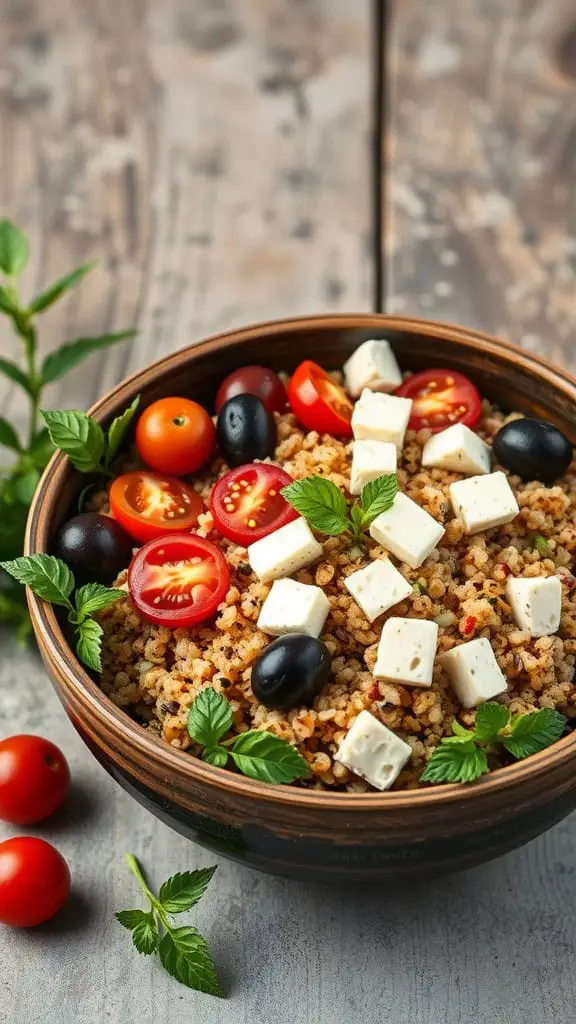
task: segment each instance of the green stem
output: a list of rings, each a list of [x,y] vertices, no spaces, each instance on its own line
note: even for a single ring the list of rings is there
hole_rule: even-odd
[[[171,931],[171,925],[164,909],[155,895],[149,887],[147,883],[137,858],[132,854],[125,854],[126,863],[137,880],[144,894],[151,904],[156,916],[159,917],[164,927],[167,931]]]
[[[29,446],[31,446],[38,429],[38,421],[41,387],[36,364],[36,350],[37,346],[36,329],[27,318],[24,326],[24,331],[23,335],[25,347],[27,370],[30,387],[30,393],[31,403],[29,427]]]

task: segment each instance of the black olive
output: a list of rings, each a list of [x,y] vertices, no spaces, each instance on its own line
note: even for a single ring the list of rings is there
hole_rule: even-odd
[[[94,513],[83,513],[74,517],[62,526],[56,537],[53,550],[55,555],[67,563],[74,573],[77,582],[92,582],[111,583],[122,569],[127,568],[131,560],[134,542],[118,522],[106,515]]]
[[[510,471],[526,480],[540,480],[545,483],[550,483],[562,476],[566,471],[572,459],[572,445],[565,435],[555,426],[543,420],[530,418],[522,418],[510,422],[500,429],[493,440],[493,451],[500,464]]]
[[[216,434],[218,444],[229,466],[234,467],[273,456],[277,442],[277,430],[274,418],[257,396],[250,394],[242,394],[228,400],[222,407],[217,419]]]
[[[261,703],[270,708],[287,708],[310,703],[326,683],[331,671],[331,656],[325,644],[316,638],[303,634],[286,634],[272,642],[255,661],[252,669],[251,682],[254,695]]]

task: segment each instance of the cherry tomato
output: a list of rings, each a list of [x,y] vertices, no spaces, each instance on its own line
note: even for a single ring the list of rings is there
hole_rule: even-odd
[[[177,476],[193,473],[203,465],[211,455],[215,441],[215,429],[208,412],[197,403],[185,398],[173,397],[159,400],[148,407],[139,418],[136,428],[136,446],[143,461],[157,471]]]
[[[345,393],[320,366],[310,361],[303,361],[295,371],[288,384],[288,399],[293,411],[302,424],[309,430],[346,437],[352,436],[351,420],[353,409],[353,405]]]
[[[53,846],[40,838],[32,837],[14,837],[0,843],[0,922],[7,925],[24,928],[37,925],[52,918],[62,907],[69,895],[71,882],[69,869],[65,860]]]
[[[229,374],[221,383],[215,399],[215,410],[218,414],[221,408],[229,399],[245,393],[253,394],[259,397],[269,412],[282,412],[286,409],[287,401],[287,396],[284,384],[274,371],[260,366],[252,365],[236,370]]]
[[[408,379],[396,390],[394,394],[414,400],[408,428],[416,430],[425,427],[436,433],[456,423],[462,423],[470,427],[474,426],[479,419],[481,408],[481,398],[479,392],[468,378],[456,371],[444,369],[430,369],[416,374]]]
[[[114,517],[135,540],[142,543],[171,532],[181,532],[190,530],[196,525],[203,506],[202,499],[190,486],[175,478],[146,471],[137,471],[121,475],[112,482],[109,494],[111,512]]]
[[[16,735],[0,741],[0,819],[14,824],[25,825],[40,821],[51,815],[62,803],[69,787],[70,775],[67,762],[59,748],[47,740],[34,735]]]
[[[228,591],[230,579],[228,564],[219,548],[209,541],[196,534],[171,534],[151,541],[137,552],[129,568],[128,582],[131,599],[142,616],[148,621],[174,628],[191,626],[212,616]]]
[[[281,489],[292,482],[292,478],[282,469],[266,463],[253,463],[232,469],[221,477],[213,488],[210,501],[212,514],[217,528],[222,535],[235,542],[246,546],[264,537],[298,517],[298,513],[280,494]]]

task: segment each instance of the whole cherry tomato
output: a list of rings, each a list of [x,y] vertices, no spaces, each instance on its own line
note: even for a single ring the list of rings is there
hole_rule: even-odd
[[[185,483],[173,477],[144,470],[131,472],[121,475],[112,482],[109,493],[110,506],[112,514],[130,536],[141,543],[171,532],[180,532],[192,529],[197,524],[198,516],[203,510],[202,497]]]
[[[16,735],[0,741],[0,819],[19,825],[31,824],[47,818],[61,805],[69,788],[70,774],[67,762],[59,748],[47,740],[34,735]]]
[[[52,918],[62,907],[69,895],[71,882],[70,874],[66,861],[52,845],[37,837],[14,837],[0,843],[0,922],[9,926],[25,928],[40,924]]]
[[[147,408],[139,418],[136,428],[136,446],[143,461],[152,468],[162,473],[178,476],[190,474],[200,468],[210,458],[215,442],[215,428],[208,413],[200,404],[185,398],[173,397],[158,400]]]
[[[286,409],[287,401],[286,389],[282,381],[274,371],[257,365],[252,365],[235,370],[226,377],[220,385],[215,400],[215,409],[218,414],[221,408],[229,399],[245,393],[256,395],[270,412],[282,412]]]
[[[435,433],[459,422],[472,428],[479,419],[481,408],[481,397],[473,383],[462,374],[456,371],[444,369],[429,369],[415,374],[406,380],[396,391],[396,395],[412,399],[413,403],[409,425],[410,429],[418,430],[425,427]]]
[[[219,548],[211,542],[194,534],[175,534],[157,538],[140,548],[134,557],[129,569],[128,582],[131,599],[144,619],[171,628],[186,627],[197,624],[213,616],[228,591],[230,579],[228,564]]]
[[[307,360],[299,365],[289,381],[288,388],[288,399],[294,414],[307,429],[344,437],[352,436],[351,421],[353,406],[343,389],[332,380],[328,373],[312,361]]]
[[[222,535],[238,543],[246,546],[264,537],[298,517],[298,513],[281,494],[281,489],[292,482],[292,478],[283,470],[273,464],[263,463],[252,463],[237,467],[224,474],[217,482],[211,493],[211,510],[216,527]]]

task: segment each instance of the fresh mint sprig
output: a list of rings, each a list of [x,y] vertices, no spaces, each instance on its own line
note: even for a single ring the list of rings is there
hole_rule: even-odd
[[[52,445],[66,454],[76,469],[84,473],[91,474],[110,475],[110,466],[117,453],[123,438],[139,406],[140,396],[137,396],[128,408],[113,421],[107,432],[91,417],[79,410],[41,411]]]
[[[566,718],[557,711],[549,708],[543,708],[536,711],[512,716],[505,706],[489,702],[478,707],[474,729],[465,729],[455,719],[452,724],[454,735],[442,739],[420,777],[421,781],[434,783],[451,782],[469,783],[489,771],[487,755],[496,751],[501,745],[515,758],[520,760],[548,747],[561,738],[566,726]]]
[[[176,874],[163,883],[157,895],[153,892],[146,881],[139,863],[134,854],[127,854],[125,859],[150,906],[149,912],[139,909],[118,911],[115,916],[121,925],[131,931],[133,943],[138,952],[147,955],[157,954],[165,970],[174,978],[191,989],[221,997],[223,993],[217,974],[215,965],[205,941],[194,927],[174,926],[173,917],[189,910],[202,898],[216,870],[216,866]]]
[[[241,773],[251,778],[271,783],[289,783],[299,778],[306,777],[310,772],[307,762],[288,742],[265,730],[250,730],[220,743],[233,724],[233,714],[229,702],[212,687],[206,687],[200,692],[191,706],[188,718],[188,732],[192,739],[203,747],[201,758],[217,767],[225,767],[230,757]]]
[[[74,576],[66,564],[55,556],[44,554],[37,554],[0,563],[0,568],[20,583],[26,585],[38,596],[44,600],[67,609],[69,621],[74,628],[77,640],[77,652],[81,661],[94,671],[102,672],[101,654],[103,630],[99,623],[92,617],[94,613],[105,608],[123,595],[121,590],[107,587],[98,583],[87,584],[76,591],[73,603],[71,597],[75,587]]]
[[[377,516],[391,507],[397,494],[398,484],[396,472],[380,476],[369,482],[363,487],[359,502],[354,502],[348,505],[342,491],[331,481],[319,476],[308,477],[294,481],[282,489],[282,495],[309,523],[312,528],[330,536],[336,536],[349,531],[356,540],[366,530]]]

